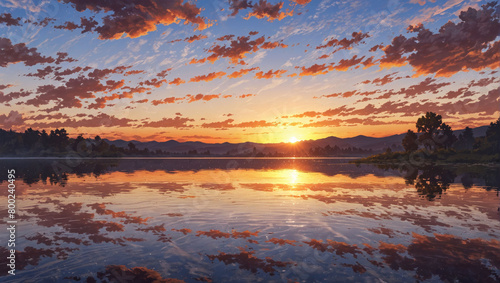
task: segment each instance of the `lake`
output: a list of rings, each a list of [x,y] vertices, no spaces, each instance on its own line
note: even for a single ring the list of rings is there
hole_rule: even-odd
[[[14,168],[16,172],[16,276],[7,275],[9,267],[2,263],[0,281],[11,282],[170,282],[427,282],[500,282],[500,253],[499,168],[492,166],[430,166],[403,171],[369,165],[356,166],[347,159],[227,159],[131,159],[109,160],[62,159],[0,160],[2,186],[0,208],[4,228],[7,220],[7,169]],[[0,234],[1,242],[6,244],[9,234],[3,228]],[[9,253],[5,244],[0,249],[4,262]]]

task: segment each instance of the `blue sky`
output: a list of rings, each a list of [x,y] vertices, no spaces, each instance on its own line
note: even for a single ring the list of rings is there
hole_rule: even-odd
[[[208,142],[282,142],[291,138],[314,139],[330,136],[348,137],[361,134],[379,136],[401,133],[414,126],[416,118],[428,111],[438,112],[454,129],[488,124],[499,117],[499,82],[497,73],[499,53],[499,5],[485,1],[427,1],[423,0],[397,1],[244,1],[114,1],[109,5],[99,1],[65,0],[61,1],[1,1],[0,23],[1,33],[0,51],[4,59],[0,64],[0,127],[22,131],[27,128],[44,129],[66,128],[71,134],[98,135],[112,139],[163,140],[198,140]]]

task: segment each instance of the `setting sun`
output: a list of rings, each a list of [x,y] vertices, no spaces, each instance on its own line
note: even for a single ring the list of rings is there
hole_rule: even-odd
[[[295,137],[291,137],[289,140],[289,143],[295,143],[299,141],[300,140]]]

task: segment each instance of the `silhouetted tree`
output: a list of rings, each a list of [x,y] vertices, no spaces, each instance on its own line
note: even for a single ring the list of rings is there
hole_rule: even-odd
[[[444,123],[442,123],[440,127],[441,132],[439,133],[435,139],[436,142],[439,147],[442,147],[446,149],[451,147],[456,141],[457,139],[455,135],[454,136],[453,131],[450,126]]]
[[[431,149],[434,142],[434,137],[437,133],[437,131],[440,127],[442,123],[442,116],[432,112],[427,112],[425,116],[423,116],[417,120],[416,127],[419,133],[422,133],[419,138],[419,140],[427,149]]]
[[[413,131],[409,130],[408,131],[407,133],[403,139],[402,144],[406,152],[412,152],[417,150],[418,148],[417,136]]]
[[[499,153],[500,153],[500,117],[496,122],[492,122],[488,128],[486,132],[486,137],[487,141],[490,145],[492,150],[492,152]]]
[[[469,150],[473,149],[474,144],[475,140],[472,129],[468,127],[466,127],[463,133],[460,134],[457,141],[454,146],[456,149],[461,150]]]
[[[136,146],[131,141],[128,145],[128,146],[130,153],[135,153],[137,150]]]
[[[86,150],[86,146],[85,144],[85,149],[83,147],[85,143],[85,139],[81,134],[72,142],[71,147],[74,151],[78,151],[79,150],[79,146],[83,148],[80,148],[85,150]]]

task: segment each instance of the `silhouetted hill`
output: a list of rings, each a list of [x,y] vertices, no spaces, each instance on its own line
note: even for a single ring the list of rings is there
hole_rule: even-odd
[[[402,150],[401,143],[406,134],[400,134],[378,138],[361,135],[349,138],[339,138],[333,136],[316,140],[306,140],[298,142],[294,144],[284,143],[272,143],[268,144],[248,142],[242,143],[212,143],[195,142],[191,141],[187,142],[180,142],[173,140],[162,142],[153,141],[143,142],[134,140],[130,141],[120,140],[104,140],[111,145],[126,148],[131,141],[137,148],[141,150],[146,148],[153,152],[158,149],[174,153],[180,153],[195,150],[199,153],[208,151],[212,154],[220,155],[229,152],[233,154],[238,154],[248,152],[252,152],[253,148],[264,154],[283,151],[283,149],[288,149],[292,148],[309,150],[309,148],[330,146],[331,147],[347,148],[351,147],[361,148],[365,150],[372,150],[376,152],[381,152],[390,147],[396,150]],[[488,127],[487,125],[473,129],[474,135],[476,137],[484,136]],[[465,130],[457,130],[453,132],[457,136]]]

